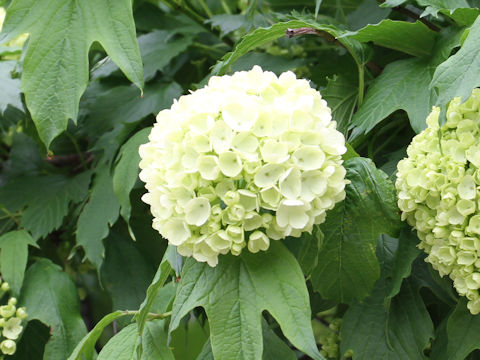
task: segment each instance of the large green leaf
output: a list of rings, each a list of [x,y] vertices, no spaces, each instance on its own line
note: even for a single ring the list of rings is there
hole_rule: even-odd
[[[380,268],[375,252],[378,236],[383,233],[393,236],[397,235],[401,225],[397,206],[394,186],[383,171],[377,169],[371,160],[358,157],[349,159],[345,163],[347,177],[351,183],[346,186],[346,198],[327,213],[326,221],[320,227],[324,234],[323,246],[320,250],[317,267],[312,271],[311,280],[314,289],[320,293],[323,298],[335,300],[339,302],[349,302],[354,299],[361,300],[369,294],[380,273]]]
[[[61,175],[33,176],[23,177],[14,180],[0,189],[0,203],[8,209],[12,211],[17,211],[25,207],[21,221],[21,226],[30,232],[35,240],[60,227],[64,218],[68,212],[69,203],[76,203],[82,200],[86,197],[90,180],[90,172],[84,172],[72,178]]]
[[[466,298],[462,297],[456,306],[452,314],[448,317],[446,329],[446,338],[439,338],[438,341],[441,341],[441,344],[434,344],[434,346],[440,345],[445,349],[446,347],[446,352],[438,353],[434,351],[435,355],[434,360],[463,360],[474,350],[480,348],[479,340],[480,326],[480,317],[477,315],[473,315],[468,311]]]
[[[396,251],[397,239],[385,238],[379,240],[379,258],[382,265],[382,276],[376,283],[371,295],[360,303],[357,302],[350,306],[343,318],[341,330],[341,345],[340,352],[343,353],[349,349],[353,350],[355,359],[361,360],[382,359],[392,360],[421,359],[425,358],[423,351],[433,334],[433,324],[416,287],[409,281],[404,282],[401,293],[389,301],[385,299],[388,294],[388,283],[386,277],[391,270],[393,259],[393,255]]]
[[[8,282],[15,296],[19,295],[23,280],[28,258],[28,245],[39,247],[26,230],[18,230],[6,233],[0,237],[0,271],[4,280]]]
[[[8,105],[15,106],[18,110],[23,108],[21,100],[20,91],[20,80],[16,78],[12,78],[12,73],[17,65],[17,61],[0,61],[0,114],[4,112]]]
[[[28,309],[29,319],[36,319],[51,327],[50,328],[51,337],[45,348],[44,359],[53,360],[65,360],[86,333],[86,328],[80,313],[80,305],[75,284],[67,274],[63,272],[58,266],[46,259],[39,260],[27,270],[20,300],[20,303]]]
[[[137,329],[135,324],[130,324],[113,337],[102,349],[97,359],[98,360],[130,360],[135,359],[135,346],[137,339]]]
[[[73,0],[14,0],[9,7],[0,38],[0,43],[4,43],[23,33],[30,33],[30,38],[23,65],[22,89],[25,94],[26,102],[41,138],[48,147],[53,139],[65,129],[70,118],[76,121],[80,97],[86,87],[88,80],[88,51],[93,41],[98,41],[129,79],[139,87],[143,87],[143,76],[142,63],[136,37],[130,0],[85,0],[80,2]]]
[[[375,44],[403,52],[414,56],[425,57],[430,54],[435,42],[436,33],[430,29],[420,21],[413,23],[402,21],[397,21],[386,19],[377,24],[370,24],[363,28],[355,32],[347,32],[340,37],[348,37],[363,42],[373,41]]]
[[[468,98],[473,88],[480,86],[480,16],[472,26],[460,50],[437,67],[430,85],[431,88],[436,88],[438,92],[438,98],[436,104],[442,108],[451,100],[455,97],[460,96],[464,101]]]
[[[382,120],[395,111],[401,109],[405,110],[409,117],[411,125],[416,132],[423,130],[426,126],[425,120],[431,110],[431,108],[435,101],[435,96],[434,92],[428,89],[432,77],[431,73],[433,69],[426,60],[414,59],[408,59],[392,62],[386,67],[380,76],[373,81],[368,90],[363,104],[353,116],[352,124],[355,128],[351,138],[354,138],[363,133],[367,133]]]
[[[291,20],[292,21],[277,23],[267,28],[258,28],[249,34],[243,37],[241,41],[236,46],[233,52],[226,54],[221,61],[217,63],[213,71],[216,75],[222,75],[229,71],[232,65],[242,56],[253,49],[259,47],[279,38],[285,36],[286,30],[304,27],[309,27],[328,34],[336,38],[345,32],[332,25],[321,24],[313,21]],[[355,60],[357,64],[362,65],[366,63],[369,57],[369,53],[364,45],[354,39],[344,38],[337,39],[350,53]]]
[[[273,331],[265,320],[263,320],[262,323],[263,349],[262,360],[293,360],[297,359],[295,352],[284,342],[280,339],[274,331]],[[205,344],[201,352],[196,360],[214,360],[210,341],[209,339]]]
[[[77,245],[83,247],[86,257],[99,269],[104,257],[104,246],[102,240],[108,236],[109,231],[109,227],[113,225],[118,218],[120,205],[113,193],[112,179],[108,167],[98,173],[95,179],[90,198],[80,214],[77,225],[76,237]]]
[[[183,268],[182,275],[173,307],[170,332],[178,327],[181,319],[195,307],[200,306],[205,309],[209,321],[212,347],[215,358],[225,360],[260,359],[263,351],[261,318],[262,311],[267,310],[278,322],[286,338],[296,347],[315,359],[323,359],[316,347],[310,320],[310,308],[307,289],[301,269],[292,254],[280,242],[273,242],[267,252],[255,254],[246,251],[237,257],[231,255],[221,256],[218,266],[211,268],[205,263],[200,263],[189,257]]]
[[[122,216],[127,223],[129,222],[131,210],[130,197],[130,193],[138,178],[140,157],[138,150],[140,145],[147,142],[151,128],[149,127],[141,130],[134,135],[122,146],[118,155],[113,177],[113,190],[120,204],[121,208],[120,212]]]

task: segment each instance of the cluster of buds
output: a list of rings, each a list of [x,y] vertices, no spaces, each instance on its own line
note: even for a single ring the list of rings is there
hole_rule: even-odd
[[[149,137],[149,142],[140,147],[140,179],[145,182],[148,193],[141,198],[151,206],[154,227],[184,256],[191,256],[214,267],[217,263],[219,254],[239,255],[245,247],[252,253],[268,250],[271,240],[278,240],[289,236],[298,237],[304,232],[310,232],[315,224],[323,223],[327,211],[345,197],[345,169],[342,165],[342,155],[346,150],[344,137],[336,128],[336,122],[332,121],[331,110],[318,91],[310,87],[308,81],[299,79],[291,72],[284,72],[279,77],[256,66],[250,71],[237,72],[232,76],[212,77],[207,86],[181,98],[169,109],[160,112]]]
[[[414,138],[407,150],[408,157],[399,162],[396,185],[398,192],[398,204],[403,213],[401,217],[415,228],[421,241],[419,245],[429,255],[426,259],[442,276],[447,275],[451,278],[458,293],[468,298],[468,308],[472,314],[480,314],[480,146],[478,140],[480,136],[480,89],[475,89],[468,100],[462,104],[460,98],[456,98],[451,101],[446,114],[447,120],[444,126],[440,126],[438,120],[440,110],[435,107],[427,119],[428,128]]]
[[[14,297],[10,297],[6,305],[0,305],[0,328],[2,329],[1,334],[3,339],[0,343],[0,350],[3,355],[13,355],[16,350],[16,342],[23,330],[22,322],[27,318],[26,308],[22,307],[17,308],[17,299]],[[0,292],[2,296],[10,290],[9,284],[6,282],[2,282],[0,288]]]

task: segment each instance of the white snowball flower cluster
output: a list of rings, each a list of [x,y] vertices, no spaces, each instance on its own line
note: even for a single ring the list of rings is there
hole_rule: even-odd
[[[313,225],[324,221],[326,211],[344,198],[345,174],[341,156],[346,151],[344,137],[336,128],[336,122],[331,120],[331,111],[319,93],[310,87],[308,81],[296,79],[293,72],[285,72],[279,77],[256,66],[250,71],[237,72],[231,76],[212,77],[206,87],[179,98],[170,109],[161,111],[149,137],[149,142],[140,147],[140,176],[148,191],[142,200],[151,205],[151,211],[154,217],[153,227],[185,256],[193,256],[196,260],[216,266],[219,253],[239,255],[245,246],[253,253],[268,249],[271,239],[276,240],[291,236],[299,237],[303,231],[311,232]]]
[[[468,308],[472,314],[480,313],[480,145],[480,89],[475,89],[468,100],[462,104],[459,97],[452,100],[447,111],[447,123],[440,128],[438,123],[439,109],[435,107],[427,119],[428,128],[414,138],[407,150],[408,157],[399,162],[396,185],[399,199],[398,204],[403,213],[402,217],[415,227],[421,240],[419,247],[424,249],[429,254],[426,259],[442,276],[449,275],[458,293],[468,298]]]
[[[0,323],[1,335],[3,338],[0,343],[0,352],[4,355],[13,355],[16,351],[16,342],[23,330],[23,326],[22,323],[27,317],[26,309],[23,307],[17,308],[17,299],[11,296],[8,300],[7,304],[0,306]],[[0,297],[10,290],[9,284],[6,282],[1,283],[0,279],[1,286],[0,287]]]

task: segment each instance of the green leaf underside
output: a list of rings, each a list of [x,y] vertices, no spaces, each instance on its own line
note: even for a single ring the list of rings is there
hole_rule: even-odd
[[[354,138],[363,133],[367,133],[382,120],[395,111],[401,109],[405,110],[408,115],[413,129],[418,133],[426,127],[425,120],[431,110],[431,108],[435,101],[435,95],[433,91],[429,91],[428,87],[431,80],[431,72],[434,68],[425,61],[420,59],[407,59],[390,63],[384,70],[381,75],[373,81],[368,90],[363,104],[353,116],[352,124],[355,128],[351,138]]]
[[[174,32],[159,30],[155,30],[151,32],[140,36],[139,35],[138,40],[140,51],[144,65],[144,78],[146,82],[153,79],[158,71],[163,71],[165,67],[169,64],[171,60],[181,53],[186,50],[193,40],[193,36],[185,36],[172,39],[175,34]],[[119,69],[109,57],[103,64],[93,71],[93,77],[106,77]],[[138,95],[138,89],[135,95]]]
[[[266,310],[276,319],[287,339],[296,347],[315,359],[323,359],[316,347],[310,320],[310,309],[308,295],[301,269],[292,254],[280,243],[274,241],[267,252],[254,254],[244,251],[238,258],[231,255],[222,256],[217,266],[213,269],[204,263],[200,263],[190,258],[185,263],[173,307],[170,328],[170,332],[178,327],[181,319],[195,307],[200,306],[204,308],[209,320],[212,347],[215,358],[225,360],[260,359],[263,351],[261,320],[262,311]]]
[[[169,246],[166,251],[164,258],[159,266],[155,275],[152,281],[147,290],[145,299],[142,303],[139,308],[139,312],[136,319],[138,326],[138,331],[141,335],[146,322],[148,313],[149,313],[155,301],[157,295],[164,285],[170,274],[172,270],[172,267],[170,263],[167,259],[168,257],[167,253],[174,251],[174,247]]]
[[[9,104],[10,105],[18,109],[23,109],[20,93],[20,79],[12,78],[11,74],[17,65],[17,61],[0,61],[0,114],[4,112]]]
[[[24,230],[17,230],[5,234],[0,237],[0,271],[4,280],[8,282],[15,296],[18,296],[23,282],[28,256],[28,245],[39,247],[32,238],[29,233]]]
[[[113,192],[112,179],[108,168],[104,168],[96,176],[89,201],[88,201],[78,219],[76,236],[77,246],[83,247],[86,256],[99,270],[104,258],[104,246],[102,240],[108,236],[109,232],[109,227],[113,225],[118,218],[120,206]]]
[[[68,212],[69,203],[76,203],[84,199],[87,194],[90,177],[90,172],[84,172],[72,178],[68,178],[62,175],[35,176],[19,178],[0,188],[0,203],[11,211],[17,211],[25,207],[21,221],[21,226],[30,232],[35,240],[42,237],[61,226],[64,218]]]
[[[75,284],[67,274],[62,271],[59,267],[48,260],[42,258],[29,268],[26,273],[20,303],[28,309],[29,320],[36,319],[51,327],[51,337],[45,348],[44,359],[55,360],[65,360],[70,354],[77,344],[86,334],[86,328],[80,313],[80,305]]]
[[[113,190],[120,204],[121,208],[120,212],[125,221],[128,223],[130,218],[131,208],[130,199],[129,195],[138,178],[140,157],[138,150],[140,145],[146,143],[151,130],[150,126],[141,130],[134,135],[122,146],[118,155],[113,177]]]
[[[403,52],[414,56],[425,57],[430,54],[435,42],[436,33],[430,29],[420,21],[413,23],[402,21],[397,21],[386,19],[377,24],[370,24],[360,30],[343,34],[340,38],[347,37],[363,42],[373,41],[377,45]]]
[[[279,338],[275,332],[270,328],[267,322],[263,319],[262,324],[263,348],[262,360],[293,360],[297,359],[295,352],[283,341]],[[208,339],[196,360],[214,360],[210,341]]]
[[[459,95],[464,101],[469,97],[472,89],[480,85],[480,73],[478,70],[480,67],[480,48],[478,45],[480,42],[480,16],[472,26],[460,50],[437,67],[430,85],[431,88],[437,89],[439,95],[436,104],[443,109],[450,100]]]
[[[397,239],[386,238],[380,239],[378,253],[380,262],[382,266],[382,276],[376,283],[371,295],[361,302],[352,304],[345,314],[342,323],[340,353],[343,353],[349,349],[353,350],[355,359],[361,360],[382,359],[392,360],[421,359],[425,358],[423,351],[430,339],[434,335],[432,322],[417,288],[409,281],[404,282],[401,292],[391,300],[386,300],[389,290],[387,276],[392,269],[397,243]]]
[[[26,102],[41,138],[48,148],[55,137],[65,130],[69,119],[76,120],[79,100],[88,82],[88,51],[93,41],[98,41],[130,80],[139,88],[143,87],[143,74],[142,63],[136,37],[130,0],[107,0],[103,1],[85,0],[80,2],[72,0],[14,0],[9,7],[0,38],[0,43],[4,43],[23,33],[30,33],[30,39],[24,61],[21,87],[25,95]]]
[[[217,75],[224,75],[239,58],[254,48],[261,46],[279,38],[285,36],[286,30],[290,28],[311,27],[317,30],[325,32],[337,38],[345,32],[332,25],[326,25],[317,23],[313,21],[291,20],[292,21],[277,23],[268,28],[259,28],[247,35],[243,37],[241,41],[237,44],[233,52],[226,54],[221,61],[217,63],[212,72]],[[343,38],[338,38],[338,40],[351,54],[357,64],[362,65],[367,62],[369,54],[363,44],[353,39],[347,37]]]
[[[67,360],[92,360],[94,356],[95,352],[95,345],[98,339],[101,335],[104,329],[109,325],[115,320],[126,315],[123,311],[117,311],[104,316],[95,326],[78,344],[72,353]]]
[[[377,169],[371,160],[358,157],[350,159],[344,163],[347,173],[347,178],[352,182],[346,186],[346,198],[327,213],[326,222],[319,227],[324,234],[323,246],[320,251],[317,267],[312,271],[311,281],[314,288],[325,298],[347,303],[355,299],[360,300],[368,296],[375,282],[380,274],[380,269],[375,252],[378,236],[383,233],[395,236],[399,230],[401,225],[397,206],[394,186],[383,171]]]

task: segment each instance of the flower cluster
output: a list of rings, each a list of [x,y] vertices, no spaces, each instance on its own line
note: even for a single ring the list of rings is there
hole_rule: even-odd
[[[0,306],[0,328],[2,329],[1,334],[4,339],[0,343],[0,350],[3,355],[13,355],[16,350],[16,341],[23,330],[22,321],[26,319],[27,317],[26,309],[22,307],[18,308],[16,307],[17,303],[17,299],[13,297],[10,297],[6,305]],[[9,284],[7,282],[3,282],[0,287],[0,292],[2,295],[10,290]]]
[[[238,256],[246,246],[251,253],[269,249],[270,239],[276,240],[291,236],[299,237],[303,231],[311,231],[313,226],[324,221],[325,211],[344,198],[345,174],[341,156],[346,151],[344,137],[336,128],[336,122],[331,120],[331,111],[319,93],[310,87],[308,81],[297,79],[292,72],[284,72],[279,77],[256,66],[250,71],[238,72],[231,76],[212,77],[207,86],[179,99],[171,108],[160,112],[149,137],[149,142],[140,147],[140,177],[148,190],[142,200],[151,205],[151,211],[154,217],[153,227],[178,248],[179,253],[215,267],[219,254],[231,253]]]
[[[442,276],[449,275],[458,293],[468,298],[468,308],[472,314],[478,314],[480,310],[480,208],[480,147],[478,139],[480,138],[480,89],[475,89],[468,100],[462,104],[460,97],[452,100],[446,113],[447,121],[441,128],[438,123],[439,109],[435,107],[427,119],[428,128],[414,138],[407,150],[408,157],[399,162],[396,185],[398,192],[398,204],[402,212],[402,217],[416,229],[421,242],[419,247],[425,250],[428,255],[426,259]]]

